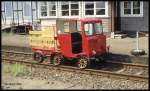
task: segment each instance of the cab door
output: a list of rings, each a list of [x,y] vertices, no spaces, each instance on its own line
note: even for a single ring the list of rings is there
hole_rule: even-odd
[[[103,33],[103,28],[102,23],[98,22],[96,22],[95,24],[94,22],[94,27],[95,35],[96,39],[95,37],[96,44],[95,48],[96,47],[95,49],[97,50],[97,54],[100,55],[104,53],[106,53],[106,37]]]
[[[89,56],[96,55],[100,55],[104,53],[105,53],[106,39],[105,35],[103,34],[103,30],[100,28],[102,28],[101,26],[101,22],[90,22],[88,23],[84,23],[83,25],[83,29],[82,33],[83,33],[82,37],[83,41],[83,52],[84,52]]]

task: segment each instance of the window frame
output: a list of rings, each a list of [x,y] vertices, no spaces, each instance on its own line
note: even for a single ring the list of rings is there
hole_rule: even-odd
[[[85,15],[85,9],[86,11],[85,7],[85,3],[87,2],[83,2],[83,17],[108,17],[108,1],[105,1],[105,15],[96,15],[96,9],[100,9],[101,8],[96,8],[96,2],[98,1],[94,1],[93,4],[94,2],[94,15]],[[92,3],[92,2],[91,2],[91,3]]]
[[[13,4],[12,6],[13,2],[12,1],[8,1],[3,3],[5,4],[4,6],[5,15],[8,19],[12,19],[13,17]],[[8,11],[6,6],[8,6],[6,4],[8,3],[10,3],[10,4],[12,8],[11,11],[12,13],[9,17],[7,13]]]
[[[70,2],[67,3],[69,4],[65,4],[69,6],[68,9],[69,10],[62,10],[62,1],[60,7],[60,12],[62,17],[66,17],[70,16]],[[69,13],[69,15],[65,16],[62,15],[62,11],[68,11]]]
[[[23,2],[23,16],[26,18],[31,18],[32,16],[32,11],[31,3],[32,2],[27,1],[29,2]],[[29,8],[31,11],[31,15],[27,15],[29,16],[25,15],[25,6],[24,8],[25,4],[26,3],[30,3],[30,6],[31,8]]]
[[[78,9],[72,9],[74,10],[78,10],[78,15],[71,15],[71,9],[72,11],[71,6],[71,4],[74,4],[70,2],[72,1],[69,1],[69,15],[67,16],[62,16],[62,9],[61,5],[62,7],[62,2],[59,2],[60,8],[60,14],[59,12],[60,18],[80,18],[81,7],[81,3],[79,1],[75,1],[78,3]]]
[[[84,23],[84,31],[86,36],[94,36],[95,34],[94,24],[92,23]],[[85,25],[88,24],[88,25],[87,28],[88,26],[88,31],[85,31]],[[90,29],[90,28],[92,28],[91,32]],[[91,26],[90,27],[90,25],[91,25]],[[88,34],[87,35],[87,33],[88,33]],[[90,34],[91,33],[93,34]]]
[[[79,16],[80,12],[79,9],[80,11],[80,6],[79,2],[75,3],[72,3],[71,1],[70,5],[70,16]],[[78,9],[72,9],[71,6],[73,4],[78,4]],[[72,15],[71,12],[72,14],[72,10],[76,10],[74,11],[78,10],[78,15]]]
[[[130,1],[131,3],[131,14],[124,14],[124,1],[122,1],[120,5],[121,8],[120,9],[121,17],[143,17],[143,1],[140,1],[140,14],[133,14],[133,2],[136,2],[134,1]]]
[[[44,18],[48,17],[48,8],[46,5],[47,11],[46,9],[47,15],[47,16],[42,16],[41,13],[41,5],[42,7],[41,2],[38,3],[39,9],[38,8],[39,12],[39,16],[40,18]],[[44,1],[42,2],[46,2],[46,3],[48,2]]]
[[[58,16],[57,11],[58,13],[58,8],[57,10],[58,6],[57,1],[53,1],[51,2],[55,2],[56,9],[54,10],[52,10],[56,12],[56,15],[54,16],[50,16],[50,12],[49,14],[50,10],[49,7],[50,9],[49,4],[50,1],[45,1],[47,4],[47,16],[41,16],[41,2],[45,2],[44,1],[40,1],[39,3],[38,1],[38,7],[39,5],[38,10],[38,14],[39,16],[38,17],[42,19],[49,18],[57,18]]]
[[[84,15],[88,16],[92,16],[95,15],[95,11],[94,8],[95,10],[95,5],[94,4],[94,2],[84,2],[84,6],[85,10],[84,11]],[[92,10],[94,11],[93,14],[94,15],[86,15],[86,10]],[[91,4],[93,4],[94,6],[94,7],[92,8],[86,9],[86,5],[85,7],[86,3]]]
[[[46,13],[48,13],[48,17],[57,17],[57,2],[55,1],[51,1],[55,3],[55,10],[50,10],[49,4],[50,5],[49,3],[51,2],[47,2],[47,6],[48,4],[47,8],[48,12]],[[56,16],[55,14],[55,16],[50,16],[50,12],[49,14],[50,11],[55,11]]]
[[[96,1],[95,4],[95,15],[97,15],[96,12],[97,9],[105,9],[105,16],[106,14],[106,3],[103,1],[105,4],[105,8],[96,8]]]
[[[1,20],[2,18],[1,23],[2,25],[5,24],[5,17],[6,19],[5,14],[5,2],[3,0],[1,3]]]
[[[96,22],[94,25],[94,30],[96,35],[102,34],[103,32],[103,26],[101,22]],[[99,33],[97,33],[97,29],[96,26],[97,28],[96,24],[100,24],[98,25],[101,30],[100,29]]]

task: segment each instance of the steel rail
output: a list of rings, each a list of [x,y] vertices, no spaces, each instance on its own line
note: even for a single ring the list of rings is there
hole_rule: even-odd
[[[2,62],[7,62],[5,61],[12,63],[16,63],[29,64],[33,66],[34,68],[35,66],[35,65],[44,67],[45,68],[51,68],[51,67],[56,69],[58,70],[69,71],[77,73],[87,74],[101,76],[105,77],[109,77],[109,78],[113,77],[118,79],[119,78],[129,80],[140,81],[144,82],[148,82],[149,77],[140,76],[134,75],[130,75],[121,73],[117,73],[113,72],[100,70],[86,69],[80,69],[76,67],[69,66],[65,66],[59,65],[61,66],[55,66],[51,64],[46,64],[42,63],[38,64],[36,62],[22,61],[11,59],[6,58],[2,58]]]
[[[128,63],[122,62],[112,61],[108,61],[106,60],[105,62],[114,64],[118,64],[126,66],[132,66],[139,67],[143,67],[148,68],[150,66],[148,65],[136,63]]]
[[[13,51],[9,51],[1,50],[1,52],[10,53],[19,54],[32,55],[34,54],[29,52],[27,53],[28,52],[23,52]]]
[[[104,62],[106,62],[110,64],[117,64],[127,66],[133,66],[138,67],[142,67],[145,68],[143,67],[147,68],[150,66],[148,65],[136,63],[127,63],[123,62],[111,61],[107,60]],[[21,54],[28,55],[32,55],[34,54],[29,52],[27,53],[28,52],[23,52],[13,51],[9,51],[1,50],[3,52],[10,53]]]

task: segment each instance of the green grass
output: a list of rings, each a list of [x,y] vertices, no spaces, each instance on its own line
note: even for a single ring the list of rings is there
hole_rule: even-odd
[[[29,67],[26,66],[22,64],[16,64],[18,63],[14,64],[10,64],[12,65],[8,64],[3,64],[2,67],[3,65],[2,71],[5,75],[6,73],[16,77],[17,76],[22,76],[29,75],[31,72],[29,68]]]
[[[5,32],[1,31],[1,35],[3,36],[7,36],[14,35],[14,33],[12,32]]]

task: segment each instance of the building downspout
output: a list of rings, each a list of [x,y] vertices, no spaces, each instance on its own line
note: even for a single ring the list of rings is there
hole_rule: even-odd
[[[114,15],[114,1],[112,1],[111,10],[111,24],[112,32],[116,31],[114,29],[114,22],[115,24],[114,20],[115,16]]]
[[[115,12],[114,9],[115,8],[114,5],[114,1],[112,1],[111,4],[111,36],[109,37],[114,38],[115,27],[114,22],[115,24],[114,17],[115,19],[114,12]]]
[[[121,23],[120,10],[120,2],[118,1],[116,2],[117,6],[117,24],[116,22],[117,26],[116,27],[118,31],[121,31]]]

